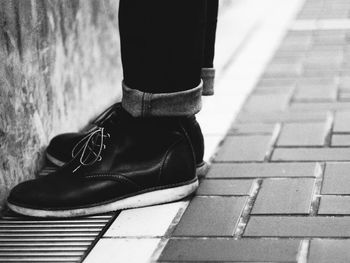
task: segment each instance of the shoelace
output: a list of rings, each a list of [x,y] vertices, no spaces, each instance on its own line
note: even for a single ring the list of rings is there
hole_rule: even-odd
[[[106,132],[103,127],[98,127],[89,133],[80,140],[74,147],[72,151],[72,157],[75,158],[80,155],[80,159],[79,160],[80,164],[73,170],[73,173],[77,171],[80,167],[84,166],[88,166],[93,164],[98,161],[102,160],[101,152],[107,147],[104,143],[105,138],[110,138],[110,134]]]

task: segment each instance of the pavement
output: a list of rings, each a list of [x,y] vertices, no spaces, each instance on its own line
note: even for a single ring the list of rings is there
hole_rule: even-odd
[[[206,176],[200,179],[200,185],[195,195],[179,202],[149,207],[119,211],[98,235],[83,262],[247,262],[346,263],[350,261],[350,0],[265,0],[233,1],[219,20],[217,62],[219,71],[215,97],[204,99],[204,107],[198,118],[204,132],[206,143],[206,159],[211,166]],[[64,262],[63,257],[56,260]]]

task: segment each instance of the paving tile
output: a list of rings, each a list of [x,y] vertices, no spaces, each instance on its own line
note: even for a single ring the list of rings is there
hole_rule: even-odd
[[[196,193],[197,195],[212,196],[222,196],[243,195],[249,195],[250,193],[253,182],[253,180],[240,180],[234,179],[236,180],[224,179],[205,179],[200,182],[200,186],[197,191]]]
[[[332,87],[334,89],[336,88],[337,84],[337,80],[334,78],[316,77],[318,78],[302,78],[297,80],[296,85],[298,89],[309,89],[318,88],[320,89]]]
[[[345,110],[350,109],[350,102],[311,102],[313,103],[307,102],[295,102],[291,104],[290,109],[293,110],[312,110],[310,111],[319,110]]]
[[[253,94],[266,95],[277,95],[288,94],[292,94],[295,88],[295,86],[262,86],[255,89],[254,88]]]
[[[261,135],[254,135],[250,136],[230,136],[225,139],[224,143],[220,149],[216,158],[215,157],[215,161],[264,161],[264,159],[271,146],[271,136]]]
[[[323,123],[287,123],[283,125],[277,143],[278,146],[324,146],[326,137],[331,126],[326,122]]]
[[[331,195],[327,196],[325,195],[321,197],[319,210],[317,214],[323,215],[327,214],[332,215],[350,215],[350,196],[335,196]]]
[[[234,124],[230,129],[228,132],[228,135],[232,135],[253,134],[272,134],[276,127],[276,125],[274,124],[267,124],[260,123],[256,124]]]
[[[199,262],[278,262],[296,262],[298,251],[300,244],[300,240],[267,240],[245,239],[238,240],[228,239],[184,239],[180,240],[174,239],[170,239],[158,260],[161,262],[165,261],[168,262],[192,261]]]
[[[155,237],[164,236],[169,226],[172,222],[176,216],[180,209],[185,209],[187,202],[182,201],[173,203],[154,206],[133,209],[123,210],[120,214],[112,224],[104,235],[104,237]],[[153,219],[157,218],[157,220]]]
[[[276,59],[278,60],[282,58],[287,58],[286,62],[287,61],[290,61],[290,59],[300,58],[304,58],[306,54],[306,52],[302,50],[287,50],[289,51],[283,50],[278,50],[274,55],[272,59],[274,60],[272,61],[276,61]]]
[[[296,89],[293,99],[295,101],[335,101],[337,98],[337,89],[334,89],[331,87],[327,88],[323,88],[323,89],[316,88],[300,89],[302,88]]]
[[[293,78],[289,79],[274,79],[266,78],[268,79],[262,78],[261,77],[256,86],[256,89],[268,87],[294,87],[296,82],[297,81]]]
[[[160,239],[111,239],[101,238],[98,242],[92,251],[84,261],[84,263],[97,263],[95,262],[112,263],[119,262],[138,263],[149,262],[151,257],[153,253],[157,247]]]
[[[323,182],[321,192],[323,194],[350,194],[350,163],[328,163],[325,168],[325,170]]]
[[[316,163],[261,163],[243,164],[221,163],[213,163],[206,177],[207,178],[256,178],[263,177],[261,178],[270,177],[314,177],[321,172],[321,166]]]
[[[314,34],[313,38],[313,42],[317,44],[317,43],[328,44],[345,44],[346,42],[346,32],[342,30],[329,30],[325,31],[316,31]]]
[[[276,148],[273,153],[272,157],[272,161],[350,161],[350,148]]]
[[[329,57],[308,57],[302,62],[304,62],[303,65],[304,69],[311,69],[309,70],[316,69],[328,69],[330,70],[335,69],[339,69],[340,65],[341,66],[343,59],[342,57],[333,57],[335,58]]]
[[[339,111],[335,113],[334,123],[333,132],[337,133],[344,132],[349,132],[350,134],[350,111]]]
[[[302,71],[301,64],[297,63],[298,64],[279,64],[273,63],[275,64],[271,64],[266,67],[262,77],[265,78],[291,78],[295,77],[300,76]],[[301,51],[302,51],[306,49],[301,49]],[[294,50],[292,51],[297,51],[295,50]]]
[[[339,80],[339,88],[342,89],[349,90],[350,88],[350,77],[348,76],[344,77],[340,77]]]
[[[243,107],[243,110],[250,112],[262,112],[279,111],[283,111],[288,105],[291,95],[292,94],[272,94],[274,95],[268,94],[252,94],[248,99]]]
[[[202,236],[206,237],[215,236],[232,236],[244,206],[247,200],[247,197],[200,197],[196,196],[190,203],[173,233],[172,236]]]
[[[349,90],[340,90],[339,95],[338,93],[339,97],[339,101],[350,101],[350,94]]]
[[[295,87],[295,80],[293,79],[260,79],[253,92],[255,93],[268,94],[277,94],[282,93],[291,94],[293,91]]]
[[[328,110],[323,111],[325,112],[320,111],[314,112],[285,112],[279,113],[275,112],[265,113],[253,113],[241,112],[238,116],[236,120],[241,123],[265,123],[288,122],[316,122],[325,121],[329,115]]]
[[[350,258],[350,240],[324,240],[316,239],[311,241],[309,253],[308,263],[331,263],[329,262],[338,263],[348,263]]]
[[[299,178],[297,179],[265,179],[262,184],[260,189],[256,200],[253,207],[252,214],[308,214],[310,211],[311,202],[313,193],[315,180],[313,179]]]
[[[271,216],[251,216],[247,225],[244,235],[246,237],[350,237],[350,230],[349,226],[350,222],[350,217],[322,217],[286,216],[275,217]]]
[[[331,141],[331,145],[334,146],[350,146],[350,134],[344,135],[339,135],[335,134],[337,135],[333,135]]]
[[[306,51],[310,48],[311,42],[311,37],[307,37],[309,38],[302,38],[294,39],[294,41],[292,41],[289,39],[285,39],[281,44],[278,49],[280,51],[294,51],[292,50],[301,51]]]

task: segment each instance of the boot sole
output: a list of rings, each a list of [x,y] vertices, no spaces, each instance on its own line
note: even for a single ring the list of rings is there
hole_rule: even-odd
[[[204,177],[207,172],[209,168],[209,165],[205,162],[204,161],[201,163],[196,165],[196,173],[197,177]],[[66,164],[66,163],[59,160],[48,153],[46,153],[46,156],[49,161],[55,165],[59,167],[60,167]]]
[[[60,210],[55,210],[35,209],[23,207],[14,204],[8,203],[7,204],[10,209],[15,212],[24,215],[36,217],[56,217],[60,218],[77,217],[105,213],[124,209],[141,207],[154,205],[176,201],[184,198],[195,192],[199,184],[198,179],[194,180],[196,181],[191,180],[188,184],[170,188],[162,189],[154,191],[148,192],[133,196],[113,202],[106,204],[90,207],[74,209]]]

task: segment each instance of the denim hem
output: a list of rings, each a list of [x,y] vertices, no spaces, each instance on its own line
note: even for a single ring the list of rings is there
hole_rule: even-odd
[[[203,81],[196,87],[192,89],[178,92],[168,93],[149,93],[127,87],[123,81],[122,86],[123,96],[122,99],[122,107],[134,117],[169,116],[184,116],[193,115],[199,112],[202,106],[202,101],[201,97],[203,88]]]
[[[214,88],[215,72],[215,68],[202,68],[201,71],[201,77],[203,81],[203,90],[202,95],[207,96],[214,95]]]

